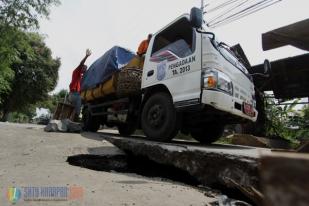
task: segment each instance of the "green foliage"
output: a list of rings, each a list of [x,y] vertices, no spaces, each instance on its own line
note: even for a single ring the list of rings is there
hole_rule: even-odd
[[[48,93],[54,89],[56,85],[58,77],[58,70],[60,66],[60,59],[53,59],[49,48],[45,46],[44,39],[38,33],[21,33],[21,38],[12,45],[17,50],[17,55],[14,61],[11,65],[11,67],[15,74],[15,76],[11,83],[11,91],[4,99],[3,107],[5,112],[10,111],[22,112],[30,105],[34,105],[38,102],[42,101],[48,97]]]
[[[0,106],[3,102],[3,98],[1,98],[2,97],[8,94],[11,90],[10,83],[12,80],[14,76],[14,72],[6,65],[8,64],[0,64],[0,102]]]
[[[30,120],[28,116],[22,113],[14,112],[10,114],[8,120],[9,122],[18,123],[26,123],[30,122]]]
[[[26,29],[31,28],[39,28],[39,18],[45,17],[49,16],[50,11],[49,9],[51,5],[57,5],[60,3],[59,0],[0,0],[0,23],[10,27]]]
[[[8,120],[9,122],[20,123],[27,123],[31,122],[31,120],[35,117],[36,113],[36,107],[34,105],[30,105],[22,112],[14,112],[10,114]]]
[[[291,125],[296,128],[297,128],[296,135],[295,133],[296,138],[300,139],[303,138],[309,139],[309,105],[308,105],[304,107],[303,108],[299,113],[298,115],[293,117],[290,121],[291,121]]]
[[[49,109],[50,112],[53,113],[55,112],[58,102],[64,102],[65,98],[68,97],[69,92],[66,90],[62,90],[57,93],[52,95],[51,95],[43,101],[37,104],[38,107],[43,108]]]
[[[16,64],[20,64],[26,53],[28,57],[35,58],[35,52],[31,52],[31,44],[29,43],[30,33],[29,35],[24,32],[28,29],[35,29],[39,27],[38,20],[42,17],[48,17],[50,6],[59,4],[59,0],[0,0],[0,71],[0,114],[4,107],[8,97],[12,92],[12,85],[15,80]],[[32,37],[32,39],[43,38],[36,34],[31,34],[36,37]],[[40,43],[40,40],[36,41]],[[59,59],[57,63],[60,63]],[[14,64],[15,68],[12,68]]]
[[[266,107],[267,121],[267,136],[272,137],[278,137],[286,139],[294,142],[297,140],[304,138],[309,138],[309,106],[303,107],[301,111],[296,111],[295,108],[299,100],[295,100],[289,105],[282,106],[278,106],[274,100],[269,100]]]
[[[11,45],[11,43],[15,42],[18,38],[17,32],[12,28],[7,28],[4,32],[4,26],[0,24],[0,30],[2,30],[0,37],[0,106],[3,102],[3,96],[10,92],[11,88],[11,81],[13,80],[14,76],[14,72],[10,67],[16,56],[16,52],[14,48]]]

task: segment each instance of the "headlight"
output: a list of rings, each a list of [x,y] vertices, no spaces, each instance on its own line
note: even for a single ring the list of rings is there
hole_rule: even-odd
[[[223,91],[231,95],[233,95],[233,87],[231,79],[225,74],[217,70],[211,69],[207,69],[203,71],[203,80],[204,86],[203,84],[204,89],[214,89]]]
[[[204,88],[208,89],[213,88],[213,89],[217,88],[218,77],[218,73],[215,71],[209,70],[204,73]]]
[[[221,72],[219,72],[218,75],[218,89],[226,92],[232,95],[233,95],[233,87],[231,79],[225,74]]]

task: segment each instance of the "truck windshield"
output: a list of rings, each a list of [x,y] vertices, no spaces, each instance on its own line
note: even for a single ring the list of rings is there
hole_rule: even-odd
[[[237,56],[228,45],[222,42],[218,43],[219,42],[216,42],[216,46],[218,50],[224,58],[240,70],[248,76],[250,80],[250,76],[248,71],[240,58],[241,57],[237,57]]]

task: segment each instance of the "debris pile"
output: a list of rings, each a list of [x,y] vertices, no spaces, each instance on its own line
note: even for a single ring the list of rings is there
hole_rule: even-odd
[[[82,131],[82,127],[80,123],[75,123],[68,119],[63,119],[65,120],[51,120],[50,122],[44,129],[45,132],[63,132],[78,133]]]

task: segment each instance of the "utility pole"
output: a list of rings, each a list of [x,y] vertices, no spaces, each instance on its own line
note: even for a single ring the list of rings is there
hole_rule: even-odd
[[[202,18],[203,22],[205,22],[204,19],[204,6],[205,8],[204,0],[201,0],[201,4],[202,16],[203,14]]]

